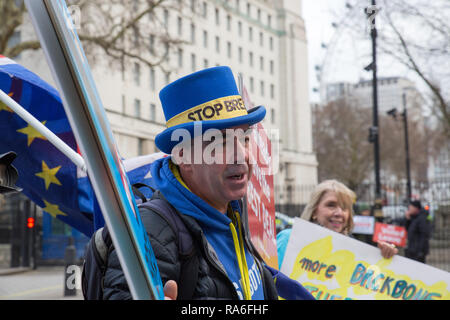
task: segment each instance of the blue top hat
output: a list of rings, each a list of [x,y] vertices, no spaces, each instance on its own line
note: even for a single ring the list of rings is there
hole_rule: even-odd
[[[221,130],[245,124],[252,125],[259,122],[265,117],[266,109],[262,105],[247,111],[239,94],[231,68],[224,66],[205,69],[183,77],[169,84],[160,91],[160,98],[166,121],[166,129],[155,137],[155,145],[163,152],[170,154],[174,146],[183,141],[180,134],[173,134],[178,129],[184,129],[189,132],[192,139],[195,134],[202,134],[207,130],[212,128]],[[194,132],[194,126],[201,129]]]

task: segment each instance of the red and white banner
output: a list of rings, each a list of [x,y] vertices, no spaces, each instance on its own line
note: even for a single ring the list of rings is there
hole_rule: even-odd
[[[406,247],[407,232],[404,227],[386,224],[376,222],[375,225],[375,229],[373,239],[374,242],[383,241],[391,243],[399,247]]]
[[[253,174],[248,184],[247,201],[248,222],[251,240],[262,257],[267,264],[272,267],[278,269],[278,262],[276,240],[275,209],[274,196],[274,185],[272,167],[271,143],[262,124],[258,123],[253,130],[250,142],[250,155],[253,165]],[[244,85],[242,88],[242,96],[245,106],[249,109],[253,107]]]

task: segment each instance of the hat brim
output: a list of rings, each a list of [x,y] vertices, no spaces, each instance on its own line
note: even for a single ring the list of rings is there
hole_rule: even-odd
[[[190,133],[190,137],[194,138],[194,127],[201,125],[201,131],[202,135],[207,129],[217,129],[221,130],[245,124],[252,125],[257,123],[264,119],[266,112],[265,106],[259,106],[252,109],[248,110],[248,114],[243,116],[227,119],[219,120],[201,121],[189,122],[168,128],[156,136],[155,141],[156,146],[163,152],[167,154],[171,153],[173,148],[179,143],[183,141],[183,137],[171,137],[175,130],[180,129],[186,130]]]

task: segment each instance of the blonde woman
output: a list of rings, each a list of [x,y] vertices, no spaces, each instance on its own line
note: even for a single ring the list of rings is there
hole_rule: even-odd
[[[356,198],[355,193],[339,181],[333,180],[326,180],[321,183],[314,189],[309,202],[302,213],[301,218],[312,222],[339,233],[346,235],[350,235],[353,227],[353,204]],[[281,267],[287,245],[292,229],[287,229],[280,232],[277,236],[277,241],[279,265]],[[399,252],[394,245],[381,241],[377,243],[382,255],[385,259],[389,259]]]

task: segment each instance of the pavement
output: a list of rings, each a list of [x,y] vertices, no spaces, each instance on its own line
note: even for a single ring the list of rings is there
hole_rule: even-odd
[[[47,266],[45,267],[39,267],[35,270],[28,268],[18,268],[0,269],[0,300],[83,300],[80,284],[80,270],[73,271],[73,278],[68,277],[75,288],[75,296],[64,296],[65,282],[65,266]]]

